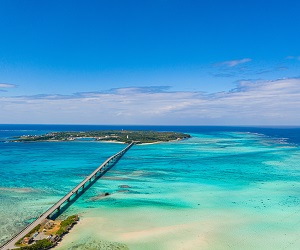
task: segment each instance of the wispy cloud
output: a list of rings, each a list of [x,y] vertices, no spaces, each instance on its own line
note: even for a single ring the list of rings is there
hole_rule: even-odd
[[[272,72],[272,70],[264,69],[262,70],[260,70],[255,73],[258,75],[266,74]]]
[[[234,67],[238,65],[239,65],[252,61],[252,59],[250,58],[242,58],[244,59],[233,60],[225,61],[216,63],[215,66],[219,66]]]
[[[216,73],[212,74],[214,77],[233,77],[236,75],[229,73]]]
[[[286,60],[290,60],[295,59],[295,56],[286,56],[285,58]]]
[[[280,66],[282,67],[277,67],[276,66],[275,71],[281,71],[288,70],[288,67]]]
[[[133,88],[118,88],[102,92],[84,92],[71,95],[44,95],[0,97],[0,115],[2,122],[13,123],[79,123],[102,124],[193,124],[203,125],[212,124],[225,125],[242,124],[253,125],[257,124],[266,125],[282,125],[286,124],[299,125],[300,121],[299,113],[300,107],[300,79],[282,79],[274,81],[240,81],[235,89],[227,92],[208,94],[197,91],[171,91],[165,87]]]
[[[287,60],[296,60],[294,59],[299,60],[300,60],[300,56],[288,56],[284,58]]]
[[[259,75],[266,74],[274,72],[284,71],[289,69],[289,68],[284,66],[280,66],[278,67],[263,69],[259,69],[255,74]]]
[[[0,83],[0,88],[14,88],[18,86],[14,84],[4,83]]]

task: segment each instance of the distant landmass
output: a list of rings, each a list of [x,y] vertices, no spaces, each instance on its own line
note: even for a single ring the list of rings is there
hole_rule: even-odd
[[[168,132],[146,131],[140,131],[118,130],[103,130],[101,131],[93,131],[77,132],[73,131],[67,132],[53,132],[41,135],[26,135],[15,138],[12,142],[27,142],[50,141],[63,141],[86,140],[105,141],[109,141],[127,143],[135,142],[136,144],[147,143],[165,142],[186,139],[192,137],[188,134],[176,132]]]

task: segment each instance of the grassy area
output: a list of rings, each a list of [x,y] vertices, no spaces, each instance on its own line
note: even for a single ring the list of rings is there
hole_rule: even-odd
[[[52,244],[49,240],[45,239],[41,240],[35,242],[37,243],[27,246],[22,247],[19,249],[30,250],[42,250],[50,248],[52,245]]]
[[[68,217],[66,217],[68,218],[64,220],[60,223],[60,227],[59,229],[56,233],[56,235],[61,235],[67,232],[68,231],[68,227],[72,225],[78,220],[78,216],[77,215],[73,215]]]
[[[26,233],[25,237],[29,237],[34,233],[40,230],[41,226],[40,224],[38,225],[34,228],[27,234]]]
[[[40,231],[40,233],[43,229],[43,228],[40,224],[33,229],[24,237],[18,240],[16,244],[16,246],[20,247],[20,249],[36,250],[40,250],[47,249],[53,245],[48,239],[45,239],[39,240],[34,243],[29,245],[23,244],[22,243],[23,239],[26,237],[30,238],[35,232]],[[66,218],[66,219],[62,221],[58,221],[54,222],[53,227],[54,228],[46,229],[45,228],[46,232],[43,233],[46,235],[50,235],[50,232],[54,237],[55,235],[60,236],[65,233],[68,232],[70,226],[71,226],[78,221],[78,215],[73,215]]]
[[[38,225],[34,228],[22,238],[17,241],[15,245],[17,246],[21,246],[22,242],[25,237],[29,237],[36,232],[40,230],[41,226],[40,224]]]

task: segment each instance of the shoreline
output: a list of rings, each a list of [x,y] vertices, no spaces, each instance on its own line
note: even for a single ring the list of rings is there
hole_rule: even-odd
[[[109,143],[124,144],[128,144],[130,143],[120,141],[108,140],[92,140],[88,141],[80,140],[48,140],[30,141],[8,141],[10,140],[4,142],[21,143],[30,143],[47,142],[92,142]],[[142,143],[134,144],[137,145],[148,145],[165,143],[172,142],[176,142],[184,140],[190,138],[181,138],[183,139],[179,139],[167,141],[159,141]]]
[[[11,138],[10,142],[40,142],[47,141],[45,142],[56,141],[98,141],[120,143],[130,143],[141,144],[155,143],[175,141],[192,137],[188,134],[176,132],[169,132],[147,131],[135,131],[113,130],[105,130],[103,131],[88,131],[82,132],[67,131],[61,132],[50,132],[45,134],[39,135],[25,135]]]

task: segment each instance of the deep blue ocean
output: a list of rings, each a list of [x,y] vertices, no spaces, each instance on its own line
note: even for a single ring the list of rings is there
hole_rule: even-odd
[[[79,198],[63,215],[79,213],[83,220],[62,243],[59,249],[101,249],[108,246],[112,249],[119,244],[128,249],[300,249],[300,128],[292,127],[231,127],[209,126],[146,126],[46,125],[0,125],[0,243],[2,243],[48,208],[111,155],[124,148],[124,144],[87,141],[17,143],[9,142],[14,136],[42,134],[55,131],[84,131],[114,129],[137,130],[174,131],[192,134],[190,139],[174,142],[133,146],[114,167]],[[108,197],[102,198],[105,192],[111,193]]]

